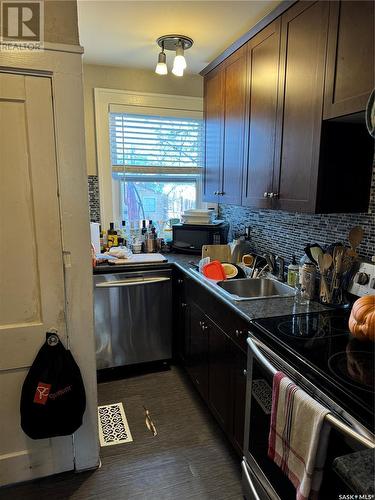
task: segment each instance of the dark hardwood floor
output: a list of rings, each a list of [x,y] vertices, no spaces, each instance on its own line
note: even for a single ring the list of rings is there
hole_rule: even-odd
[[[49,500],[72,499],[77,500],[100,499],[158,500],[170,499],[235,500],[242,499],[240,471],[240,461],[228,445],[224,436],[193,389],[183,372],[176,368],[172,370],[99,384],[99,404],[123,402],[134,442],[121,445],[109,446],[101,448],[102,467],[98,470],[78,474],[67,473],[21,485],[0,490],[0,499],[21,500]],[[145,425],[143,404],[149,409],[158,432],[154,438]]]

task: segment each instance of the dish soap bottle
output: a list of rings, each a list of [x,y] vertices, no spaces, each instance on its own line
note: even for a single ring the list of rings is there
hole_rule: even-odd
[[[288,285],[295,287],[296,285],[299,281],[299,265],[297,264],[295,255],[292,256],[292,261],[289,265],[288,267],[287,280]]]

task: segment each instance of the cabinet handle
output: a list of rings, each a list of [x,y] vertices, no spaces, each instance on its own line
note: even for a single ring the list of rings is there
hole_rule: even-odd
[[[243,375],[246,376],[247,376],[247,371],[245,368],[243,371]]]
[[[223,191],[219,191],[221,192],[218,192],[219,197],[220,196],[224,196],[225,192]]]
[[[267,192],[264,192],[263,197],[266,198],[271,197],[271,194]]]
[[[237,329],[236,331],[235,329],[235,333],[238,338],[241,334],[242,335],[243,332],[242,331]]]
[[[214,195],[218,195],[219,193],[220,192],[216,191],[215,190]]]
[[[200,326],[202,327],[204,324],[204,322],[200,320],[199,323]]]
[[[279,197],[279,193],[275,192],[277,193],[270,193],[270,198],[277,198]]]
[[[183,302],[182,301],[181,306],[182,308],[186,308],[187,306],[187,304]]]
[[[179,284],[183,284],[184,282],[184,280],[182,279],[178,279],[177,282]]]
[[[208,327],[207,325],[203,325],[202,328],[203,331],[205,331],[209,328]]]

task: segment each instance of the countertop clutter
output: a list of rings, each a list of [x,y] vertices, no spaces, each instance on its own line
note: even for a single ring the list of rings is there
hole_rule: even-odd
[[[276,316],[312,312],[318,312],[327,309],[322,305],[313,301],[306,305],[296,304],[294,298],[295,297],[258,299],[246,302],[237,302],[228,298],[224,298],[217,289],[217,286],[201,279],[194,271],[192,266],[198,264],[198,259],[191,255],[170,253],[165,255],[168,261],[164,263],[158,264],[158,268],[167,268],[173,266],[183,272],[217,298],[221,300],[243,318],[248,321],[258,318],[272,317]],[[124,272],[129,270],[129,265],[122,266],[120,265],[113,266],[105,265],[101,265],[94,269],[94,274],[110,273],[117,272]],[[149,264],[154,268],[155,264]],[[132,266],[132,270],[136,270],[136,268]]]

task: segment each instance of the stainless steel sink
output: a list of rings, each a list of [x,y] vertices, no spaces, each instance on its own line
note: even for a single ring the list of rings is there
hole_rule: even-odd
[[[288,285],[272,279],[264,278],[258,278],[254,279],[250,278],[220,281],[216,283],[232,300],[252,300],[262,298],[288,297],[294,295],[294,289]]]

